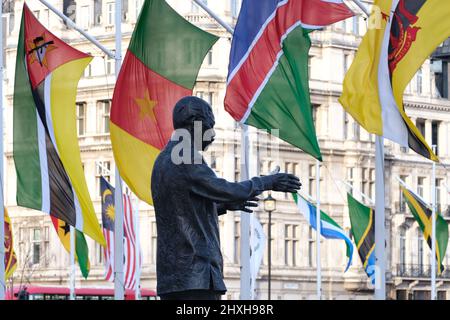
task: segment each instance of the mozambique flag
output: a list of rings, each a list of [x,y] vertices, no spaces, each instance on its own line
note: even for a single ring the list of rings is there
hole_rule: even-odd
[[[374,210],[364,205],[356,200],[347,192],[348,207],[349,209],[349,215],[351,223],[351,232],[355,243],[362,263],[365,271],[368,276],[372,281],[373,284],[375,280],[374,276],[375,268],[375,235],[374,214]]]
[[[153,164],[160,151],[168,142],[173,131],[172,112],[174,105],[180,98],[191,95],[202,61],[207,53],[218,38],[197,28],[175,12],[164,0],[145,0],[133,34],[115,87],[111,111],[111,142],[116,163],[122,178],[137,196],[148,203],[152,203],[150,183]]]
[[[5,206],[4,215],[4,229],[5,235],[4,240],[5,256],[4,260],[5,272],[5,281],[12,276],[17,267],[17,258],[14,249],[13,235],[11,222],[7,210]]]
[[[90,269],[89,255],[89,251],[86,240],[83,233],[75,229],[75,258],[79,265],[82,274],[85,279],[88,277]],[[70,225],[66,222],[56,218],[52,216],[52,223],[59,238],[66,251],[70,253]]]
[[[13,153],[17,176],[17,205],[43,211],[75,227],[101,244],[105,243],[87,187],[81,162],[76,126],[76,115],[75,102],[78,82],[84,69],[91,62],[92,57],[69,46],[46,29],[35,18],[25,3],[24,4],[17,51],[14,92]]]
[[[311,43],[309,34],[313,31],[355,15],[342,0],[299,0],[293,1],[271,0],[259,0],[257,1],[243,1],[239,16],[233,36],[225,101],[225,108],[235,120],[262,129],[277,129],[279,138],[301,149],[317,159],[322,160],[314,126],[312,108],[310,98],[308,66]]]
[[[368,31],[363,39],[353,63],[345,78],[343,93],[339,100],[344,107],[362,127],[374,134],[381,135],[434,161],[438,161],[438,157],[433,153],[420,132],[406,114],[403,102],[403,94],[406,87],[423,63],[427,59],[437,46],[450,36],[450,0],[375,0]]]
[[[411,212],[418,223],[424,235],[424,238],[431,249],[432,245],[432,211],[420,197],[408,189],[402,186],[401,188],[409,208],[410,208]],[[436,215],[436,255],[438,270],[438,274],[441,274],[444,269],[442,262],[445,256],[448,243],[449,232],[448,229],[448,225],[444,218],[437,212]]]

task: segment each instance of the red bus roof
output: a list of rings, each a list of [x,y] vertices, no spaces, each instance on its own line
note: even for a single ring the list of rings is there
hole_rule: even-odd
[[[25,286],[28,293],[31,294],[46,294],[69,295],[71,291],[66,287],[44,286],[40,286],[28,285],[30,286]],[[87,287],[85,288],[75,288],[75,294],[78,295],[89,296],[87,295],[100,296],[114,296],[114,289],[110,288],[91,288]],[[146,289],[141,289],[141,296],[156,296],[156,292],[154,290]],[[125,291],[125,295],[134,295],[136,291],[127,289]],[[24,287],[14,286],[14,293],[19,292]]]

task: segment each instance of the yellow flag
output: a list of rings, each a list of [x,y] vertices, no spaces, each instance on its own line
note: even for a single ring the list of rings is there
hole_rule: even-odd
[[[390,0],[386,1],[376,0],[374,4],[369,22],[369,29],[363,40],[353,63],[344,81],[343,94],[339,100],[344,107],[363,128],[372,133],[383,136],[432,160],[439,161],[428,145],[420,132],[405,113],[403,102],[403,94],[406,87],[420,67],[440,43],[450,36],[450,0]]]

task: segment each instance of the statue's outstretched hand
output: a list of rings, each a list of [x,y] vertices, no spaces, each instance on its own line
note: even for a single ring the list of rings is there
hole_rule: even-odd
[[[301,183],[298,177],[292,174],[282,173],[277,173],[266,176],[261,177],[265,186],[266,186],[266,190],[270,190],[283,192],[296,193],[301,187]]]
[[[254,197],[254,198],[245,201],[239,202],[227,203],[225,204],[225,208],[226,210],[235,211],[242,211],[246,212],[251,213],[253,212],[252,207],[258,207],[258,198]]]

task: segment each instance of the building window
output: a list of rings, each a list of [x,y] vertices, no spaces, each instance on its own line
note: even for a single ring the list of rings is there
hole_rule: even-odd
[[[210,50],[207,55],[207,65],[210,66],[213,64],[213,52],[214,51]]]
[[[81,6],[80,10],[80,14],[79,23],[80,27],[84,30],[88,30],[90,26],[91,22],[91,18],[90,7],[88,6]]]
[[[402,227],[400,230],[399,241],[399,251],[400,271],[403,273],[405,271],[406,255],[406,242],[405,231]]]
[[[92,76],[92,64],[90,63],[85,69],[83,75],[83,77],[88,78]]]
[[[152,263],[155,264],[156,264],[157,258],[157,227],[156,222],[152,222],[151,232],[151,241],[152,259]]]
[[[107,25],[113,25],[115,21],[115,3],[113,2],[109,2],[106,4],[107,14]]]
[[[104,249],[103,248],[100,244],[96,242],[95,245],[96,256],[96,260],[95,260],[97,265],[99,265],[103,264],[104,253]]]
[[[360,125],[355,121],[353,121],[353,140],[358,141],[360,138]]]
[[[108,56],[106,56],[105,59],[105,70],[107,75],[113,75],[115,71],[115,60],[112,58]]]
[[[76,105],[77,125],[78,136],[82,136],[85,135],[86,131],[86,102],[77,102]]]
[[[294,225],[285,225],[285,235],[284,233],[285,239],[285,265],[290,266],[297,266],[298,262],[297,254],[299,238],[298,240],[298,226]]]
[[[436,151],[436,155],[438,155],[439,136],[439,130],[440,122],[438,121],[432,121],[432,146],[435,146],[436,148],[435,153]]]
[[[354,179],[354,168],[348,166],[346,174],[346,178],[348,186],[347,192],[353,195]]]
[[[439,213],[441,213],[442,206],[441,205],[441,191],[442,181],[443,179],[438,178],[435,180],[436,186],[436,211]]]
[[[39,264],[41,260],[41,229],[39,228],[34,228],[32,231],[32,263],[35,264]]]
[[[401,186],[399,186],[399,211],[401,212],[405,212],[406,210],[406,203],[403,192],[402,191]],[[402,181],[406,183],[407,179],[407,176],[403,175],[401,175],[400,178]]]
[[[417,184],[417,192],[420,197],[423,197],[424,195],[424,191],[425,177],[418,177]]]
[[[234,177],[236,182],[239,182],[241,180],[240,173],[240,159],[239,157],[235,157],[235,177]]]
[[[350,121],[348,113],[344,111],[343,116],[343,129],[344,135],[343,133],[344,139],[345,140],[347,140],[349,135],[348,136],[349,131],[349,127]]]
[[[368,195],[372,198],[370,199],[375,199],[375,169],[369,169],[369,190]]]
[[[310,196],[314,198],[315,198],[316,194],[316,165],[309,165],[308,176],[308,191]]]
[[[98,197],[102,196],[101,195],[101,190],[100,177],[104,177],[106,181],[110,182],[111,172],[111,165],[110,161],[98,161],[96,164],[96,179],[97,183]]]
[[[269,230],[268,228],[269,224],[267,223],[263,223],[262,225],[264,234],[265,234],[267,239],[266,242],[265,252],[263,258],[262,264],[264,265],[268,265],[269,257]],[[274,250],[276,243],[275,245],[274,237],[275,225],[273,222],[271,225],[271,243],[272,255],[271,253],[272,266],[274,261],[273,254]]]
[[[417,246],[418,258],[417,262],[418,266],[419,274],[422,274],[423,268],[423,256],[424,252],[423,247],[423,239],[421,230],[418,228],[416,229],[417,233]]]
[[[416,126],[419,131],[423,137],[424,135],[425,137],[425,120],[423,119],[418,118],[416,121]]]
[[[350,54],[348,53],[344,53],[343,58],[343,65],[344,77],[347,72],[350,66]]]
[[[308,266],[310,267],[314,267],[315,265],[315,240],[313,231],[312,227],[309,227],[308,236]]]
[[[236,221],[235,221],[234,230],[234,262],[235,264],[239,264],[240,260],[240,222]]]
[[[40,11],[38,10],[34,11],[33,12],[33,13],[37,20],[39,20],[40,16]]]
[[[196,91],[196,96],[206,101],[211,106],[213,106],[213,96],[214,96],[213,92]]]
[[[99,128],[98,132],[103,134],[111,132],[110,131],[110,112],[111,100],[101,100],[97,102],[99,113],[99,117],[98,122],[99,120],[98,128]]]
[[[416,90],[418,95],[421,95],[422,93],[423,77],[423,73],[422,68],[420,68],[417,73],[416,76]]]
[[[359,35],[359,16],[354,16],[353,19],[353,30],[352,30],[355,35]]]
[[[231,0],[230,3],[231,9],[231,13],[233,18],[237,18],[238,17],[241,6],[241,0]]]

